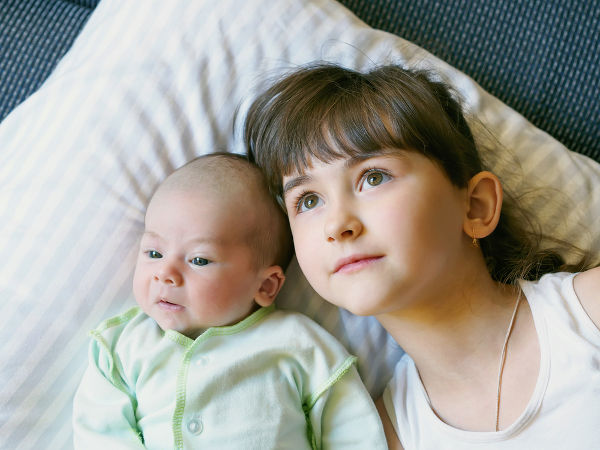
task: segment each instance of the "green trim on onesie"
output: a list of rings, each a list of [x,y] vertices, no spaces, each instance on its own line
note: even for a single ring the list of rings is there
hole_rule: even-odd
[[[137,403],[135,397],[131,394],[127,388],[123,383],[115,364],[112,350],[104,338],[101,333],[109,329],[120,325],[129,321],[140,313],[140,308],[136,306],[130,309],[124,313],[108,319],[104,321],[95,329],[90,331],[89,334],[106,353],[109,359],[109,373],[113,384],[120,390],[129,396],[135,406]]]
[[[114,327],[120,325],[129,321],[133,318],[140,313],[141,309],[139,306],[134,306],[125,312],[121,314],[111,318],[105,320],[98,325],[90,334],[94,332],[101,332]]]
[[[230,326],[214,327],[208,329],[194,340],[191,339],[174,330],[166,330],[164,335],[176,343],[186,348],[183,359],[177,374],[176,403],[173,418],[172,428],[173,432],[175,449],[183,449],[183,439],[182,424],[185,407],[187,374],[191,358],[194,350],[197,345],[202,342],[213,336],[219,336],[236,334],[249,328],[254,325],[276,309],[274,304],[261,308],[252,314],[236,324]]]
[[[318,390],[302,403],[302,407],[305,417],[307,428],[307,437],[312,449],[315,450],[319,448],[316,441],[309,415],[311,410],[320,397],[330,388],[342,378],[357,360],[358,358],[354,356],[349,356]]]
[[[321,395],[342,378],[357,360],[358,358],[354,356],[349,356],[340,366],[329,378],[317,392],[311,395],[305,403],[310,411]]]
[[[209,328],[194,340],[174,330],[165,330],[165,336],[174,342],[188,349],[212,336],[230,335],[238,333],[248,328],[256,323],[275,310],[275,305],[273,304],[267,307],[263,307],[253,313],[241,321],[233,325],[227,326]]]

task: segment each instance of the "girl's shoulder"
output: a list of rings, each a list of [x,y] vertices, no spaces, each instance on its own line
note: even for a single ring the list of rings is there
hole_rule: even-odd
[[[563,272],[549,273],[544,275],[537,281],[520,280],[520,285],[532,311],[534,317],[545,317],[544,323],[549,320],[553,322],[548,331],[556,327],[565,325],[577,334],[584,333],[596,342],[600,344],[600,267],[579,273]]]
[[[576,294],[582,306],[595,325],[600,329],[600,266],[575,275],[573,282],[573,286]]]

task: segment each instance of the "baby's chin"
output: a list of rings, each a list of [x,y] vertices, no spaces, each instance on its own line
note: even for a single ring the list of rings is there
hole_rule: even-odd
[[[164,326],[157,322],[158,326],[165,332],[169,331],[178,333],[190,339],[194,340],[204,332],[207,328],[196,328],[192,329],[183,327],[169,326]]]
[[[195,339],[209,327],[195,326],[190,326],[187,324],[183,324],[172,318],[168,317],[169,313],[162,308],[158,311],[146,311],[142,308],[147,315],[154,320],[157,325],[163,332],[172,331],[176,332],[191,339]],[[167,317],[164,316],[166,312]],[[166,309],[170,309],[168,306]]]

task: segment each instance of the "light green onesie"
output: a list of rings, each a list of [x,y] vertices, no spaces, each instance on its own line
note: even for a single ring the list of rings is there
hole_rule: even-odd
[[[83,449],[147,448],[152,449],[184,448],[245,449],[301,449],[306,448],[387,449],[383,430],[376,410],[353,365],[355,360],[331,335],[310,319],[297,313],[277,311],[272,306],[260,309],[234,326],[209,328],[194,341],[173,330],[164,331],[137,307],[106,321],[91,333],[90,363],[74,400],[74,423],[75,447]]]

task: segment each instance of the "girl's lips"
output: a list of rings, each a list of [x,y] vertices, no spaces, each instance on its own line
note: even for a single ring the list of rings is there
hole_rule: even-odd
[[[357,271],[383,258],[383,256],[361,255],[354,255],[347,258],[344,258],[338,261],[334,269],[334,273],[349,273]]]
[[[173,303],[170,302],[164,299],[160,299],[158,303],[158,306],[164,309],[171,311],[178,311],[183,309],[184,307],[180,305]]]

